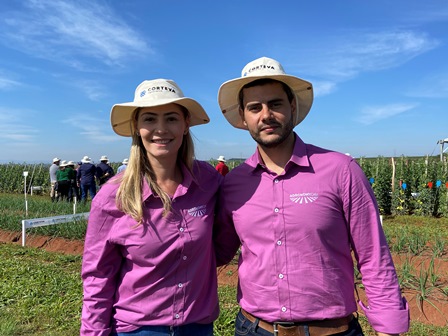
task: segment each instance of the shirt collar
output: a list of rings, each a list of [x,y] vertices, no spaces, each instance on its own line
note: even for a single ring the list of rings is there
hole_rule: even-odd
[[[191,173],[183,162],[181,162],[181,168],[183,177],[183,181],[179,184],[180,188],[178,188],[174,196],[175,197],[180,196],[186,194],[187,191],[191,184],[195,181]],[[146,178],[144,178],[143,182],[143,186],[142,197],[143,201],[147,200],[150,196],[154,195],[152,190],[149,185],[149,184]]]
[[[298,135],[294,131],[295,138],[295,142],[292,155],[290,159],[286,165],[285,169],[292,164],[300,166],[309,167],[310,165],[307,150],[307,146]],[[250,171],[254,172],[258,169],[265,169],[261,156],[257,147],[256,151],[251,157],[246,160],[246,164],[250,167]]]

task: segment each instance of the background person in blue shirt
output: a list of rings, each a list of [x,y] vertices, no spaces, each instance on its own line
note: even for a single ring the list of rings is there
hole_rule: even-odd
[[[88,196],[88,192],[92,200],[96,194],[96,171],[97,171],[96,167],[92,162],[91,158],[85,155],[81,161],[82,165],[78,168],[77,181],[78,179],[78,184],[81,190],[81,201],[86,203]]]

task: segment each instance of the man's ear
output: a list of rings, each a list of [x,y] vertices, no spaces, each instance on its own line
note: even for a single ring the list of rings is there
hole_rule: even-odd
[[[244,112],[240,107],[239,109],[239,114],[241,118],[242,122],[244,126],[247,126],[247,124],[244,118]]]
[[[298,108],[297,103],[297,99],[293,99],[291,103],[291,113],[294,123],[296,123],[298,117],[298,113],[297,108]]]

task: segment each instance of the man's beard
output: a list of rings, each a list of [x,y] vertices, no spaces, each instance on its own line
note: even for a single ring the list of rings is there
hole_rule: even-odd
[[[267,125],[277,126],[281,126],[282,131],[278,138],[273,139],[269,140],[263,140],[260,135],[259,133],[256,133],[249,130],[252,137],[260,146],[267,148],[274,148],[281,144],[289,137],[293,130],[294,126],[292,118],[290,118],[290,119],[283,127],[280,123],[274,122]]]

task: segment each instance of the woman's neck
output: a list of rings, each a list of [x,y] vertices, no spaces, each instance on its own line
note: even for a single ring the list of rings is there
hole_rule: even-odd
[[[169,162],[171,163],[156,161],[151,163],[152,168],[156,179],[156,182],[163,191],[169,195],[173,197],[178,186],[183,180],[182,172],[177,162]]]

